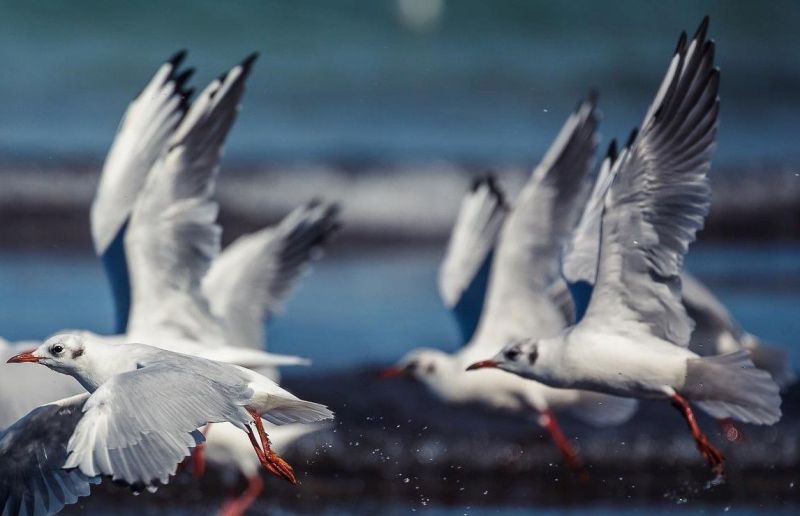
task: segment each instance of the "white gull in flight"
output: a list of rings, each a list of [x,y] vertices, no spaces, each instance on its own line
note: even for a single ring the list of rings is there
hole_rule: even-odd
[[[773,424],[781,418],[779,389],[768,373],[755,368],[746,351],[702,358],[688,348],[693,325],[681,302],[680,278],[684,255],[708,212],[710,197],[707,176],[717,128],[719,72],[714,66],[714,43],[706,39],[708,21],[706,17],[690,43],[683,33],[662,83],[642,123],[642,129],[625,148],[614,166],[618,168],[603,210],[596,284],[582,321],[556,336],[547,338],[533,337],[508,345],[491,359],[472,364],[471,369],[498,368],[556,387],[583,388],[633,398],[669,399],[684,417],[700,451],[718,477],[724,475],[724,457],[699,429],[690,405],[690,401],[717,419],[729,418],[755,424]]]
[[[538,424],[549,431],[569,467],[585,475],[578,456],[559,429],[554,411],[567,410],[577,418],[598,426],[617,424],[628,419],[635,410],[636,401],[574,389],[558,389],[491,370],[466,374],[465,367],[479,358],[494,355],[506,342],[530,335],[553,336],[572,322],[572,308],[566,288],[558,273],[559,258],[564,241],[574,225],[578,208],[588,192],[589,174],[596,146],[596,118],[594,97],[580,104],[567,120],[554,142],[532,174],[509,214],[498,188],[489,180],[477,183],[462,204],[440,272],[439,289],[445,304],[453,309],[467,345],[453,355],[437,349],[417,349],[410,352],[384,374],[410,376],[422,382],[439,398],[448,403],[479,403],[490,408],[521,414],[538,414]]]
[[[273,424],[312,423],[332,418],[334,414],[323,405],[299,399],[264,376],[241,367],[176,353],[141,344],[111,345],[88,341],[77,335],[64,334],[52,337],[33,352],[22,353],[11,358],[10,363],[38,363],[74,378],[89,392],[37,408],[0,435],[0,506],[3,514],[36,514],[51,513],[87,494],[89,485],[104,476],[129,485],[135,490],[152,489],[168,482],[178,465],[204,437],[197,429],[209,423],[230,422],[246,434],[261,465],[274,474],[296,484],[292,467],[273,451],[262,423],[262,417]]]

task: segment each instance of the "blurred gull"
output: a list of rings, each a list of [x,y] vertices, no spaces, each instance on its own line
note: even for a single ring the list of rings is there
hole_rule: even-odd
[[[572,321],[572,307],[566,287],[557,274],[560,250],[575,221],[578,207],[588,191],[588,175],[596,145],[595,101],[593,97],[578,105],[520,193],[514,208],[509,211],[498,188],[491,179],[479,181],[463,201],[440,271],[439,290],[446,305],[453,310],[466,345],[453,355],[434,349],[415,349],[384,374],[411,376],[421,381],[446,403],[478,402],[488,407],[520,414],[537,413],[539,425],[548,430],[569,467],[584,474],[578,456],[560,430],[554,414],[554,410],[567,410],[577,418],[597,426],[617,424],[629,419],[636,407],[636,401],[574,389],[558,389],[491,370],[466,374],[465,367],[477,359],[493,355],[507,342],[530,335],[553,336]]]
[[[562,334],[548,338],[532,337],[505,347],[491,359],[475,363],[469,369],[498,368],[557,387],[584,388],[631,398],[670,399],[686,420],[699,449],[719,479],[724,475],[724,457],[698,428],[689,400],[717,419],[728,417],[753,424],[773,424],[781,418],[779,389],[768,373],[755,368],[746,350],[704,358],[688,349],[692,325],[681,302],[679,277],[685,252],[703,223],[711,200],[707,177],[717,127],[719,72],[714,66],[714,43],[705,39],[708,21],[706,17],[691,42],[682,34],[664,79],[642,123],[642,131],[632,137],[614,165],[617,170],[601,216],[601,244],[597,259],[597,281],[583,319]]]
[[[186,115],[188,92],[181,89],[190,72],[175,72],[185,53],[181,52],[164,64],[126,112],[106,162],[92,211],[92,231],[97,251],[102,256],[114,290],[118,325],[127,328],[129,310],[134,314],[127,334],[109,337],[80,331],[85,339],[108,343],[122,343],[128,340],[150,341],[172,350],[253,367],[267,366],[261,371],[277,381],[276,365],[306,364],[305,359],[265,353],[263,319],[280,310],[284,299],[339,226],[337,206],[315,200],[295,209],[277,225],[240,238],[219,254],[219,229],[215,223],[216,203],[211,201],[222,144],[238,109],[244,82],[255,55],[208,86]],[[0,391],[0,428],[6,427],[34,407],[82,389],[70,377],[37,370],[17,373],[18,367],[4,373],[3,380],[29,393],[24,399],[11,395],[11,388]],[[279,449],[320,426],[289,425],[275,434]],[[237,431],[233,435],[222,428],[215,432],[212,446],[221,441],[223,450],[235,449],[237,444],[224,443],[225,435],[250,449],[250,443]],[[4,359],[34,345],[29,342],[12,345],[1,341],[0,354]],[[235,456],[211,449],[214,459],[233,461]],[[160,269],[168,257],[178,275]],[[134,284],[132,305],[130,282]],[[148,311],[160,316],[155,321]],[[193,246],[200,243],[200,254]]]
[[[110,345],[89,341],[78,335],[62,334],[53,337],[32,352],[22,353],[11,358],[10,363],[38,363],[74,378],[89,392],[37,408],[0,435],[0,506],[2,514],[41,514],[57,512],[64,505],[88,494],[88,486],[104,476],[129,485],[137,491],[167,483],[179,464],[204,437],[196,429],[210,422],[228,421],[246,433],[261,465],[275,475],[295,484],[296,479],[291,466],[272,450],[261,418],[278,425],[297,422],[310,423],[332,418],[334,414],[323,405],[299,399],[267,378],[248,369],[172,352],[141,344]]]

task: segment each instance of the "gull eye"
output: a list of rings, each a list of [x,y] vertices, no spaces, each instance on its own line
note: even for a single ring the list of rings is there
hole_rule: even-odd
[[[57,344],[53,346],[50,349],[51,354],[55,356],[59,355],[64,352],[64,348],[61,344]]]
[[[505,351],[504,355],[507,360],[511,361],[515,361],[517,357],[521,354],[521,349],[517,346],[515,346]]]

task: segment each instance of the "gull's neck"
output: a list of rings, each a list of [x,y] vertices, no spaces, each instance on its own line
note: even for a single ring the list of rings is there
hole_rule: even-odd
[[[128,345],[120,344],[96,343],[87,350],[85,363],[80,368],[66,372],[75,378],[88,392],[92,393],[114,376],[137,368],[137,358],[135,353],[131,353]]]

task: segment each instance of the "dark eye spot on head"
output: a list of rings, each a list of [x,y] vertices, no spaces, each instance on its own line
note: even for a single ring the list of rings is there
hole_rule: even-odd
[[[78,348],[72,352],[72,359],[75,359],[83,355],[84,351],[84,349],[82,348]]]
[[[519,347],[520,346],[515,346],[505,351],[504,355],[507,360],[512,361],[516,360],[516,358],[520,355],[521,351]]]
[[[62,345],[59,344],[55,344],[57,345],[53,345],[50,349],[50,352],[52,355],[57,356],[63,353],[64,349]]]
[[[534,364],[538,357],[538,348],[534,347],[528,356],[528,360],[530,364]]]
[[[435,364],[432,363],[428,365],[425,371],[428,375],[435,373],[436,369]]]
[[[403,369],[406,373],[411,373],[415,371],[416,370],[418,366],[418,362],[416,360],[408,363]]]

